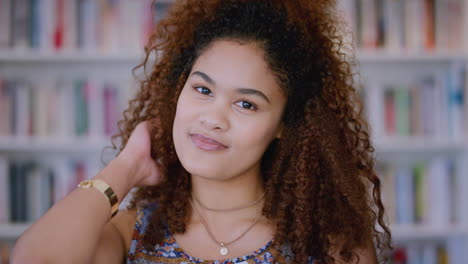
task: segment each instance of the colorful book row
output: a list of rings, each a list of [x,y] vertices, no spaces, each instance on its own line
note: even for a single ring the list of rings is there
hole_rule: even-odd
[[[0,136],[26,136],[49,137],[60,137],[69,138],[73,136],[80,137],[95,137],[110,136],[116,132],[116,124],[122,113],[127,101],[129,84],[123,81],[100,81],[88,79],[64,79],[49,81],[34,81],[23,79],[4,79],[0,78]]]
[[[383,200],[390,223],[398,225],[406,225],[417,224],[422,226],[445,227],[461,224],[467,221],[468,216],[463,204],[466,197],[464,190],[468,187],[466,178],[463,174],[462,162],[445,157],[435,157],[429,159],[410,162],[380,162],[378,168],[378,172],[382,180],[383,192]]]
[[[425,242],[421,243],[411,243],[404,245],[399,245],[395,248],[390,260],[388,264],[441,264],[458,263],[454,260],[458,257],[457,252],[453,252],[452,248],[444,243],[438,242]]]
[[[466,133],[466,122],[465,73],[465,66],[461,63],[454,63],[449,70],[427,75],[411,81],[396,81],[368,84],[364,93],[367,113],[376,137],[390,137],[403,138],[407,137],[438,138],[457,140],[462,140]]]
[[[152,0],[141,0],[137,1],[129,0],[6,0],[0,0],[0,47],[20,49],[31,48],[44,51],[79,50],[89,50],[107,53],[121,51],[141,51],[156,23],[165,15],[169,4],[160,4],[152,5]]]
[[[339,0],[346,21],[350,25],[348,31],[353,31],[355,44],[365,50],[386,49],[386,50],[412,53],[438,51],[462,51],[463,36],[464,6],[464,0]]]
[[[43,160],[8,160],[5,158],[0,158],[0,223],[6,223],[31,222],[37,219],[41,216],[54,204],[76,188],[77,184],[82,180],[90,178],[96,175],[104,165],[96,161],[57,159]]]

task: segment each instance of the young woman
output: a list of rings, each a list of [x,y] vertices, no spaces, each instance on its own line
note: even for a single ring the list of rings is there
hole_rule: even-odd
[[[147,46],[147,58],[141,66],[146,65],[153,52],[160,55],[124,115],[118,136],[123,142],[120,154],[93,178],[94,188],[87,181],[54,206],[25,232],[16,244],[12,263],[310,263],[377,263],[377,254],[383,257],[390,247],[390,232],[384,221],[384,210],[380,196],[380,182],[374,170],[373,148],[370,142],[368,129],[361,112],[361,106],[353,81],[350,64],[343,51],[346,47],[338,27],[340,23],[332,0],[190,0],[175,2],[167,18],[159,23]],[[111,216],[109,205],[117,206],[114,194],[121,200],[134,186],[138,187],[127,210],[121,210],[115,217]]]

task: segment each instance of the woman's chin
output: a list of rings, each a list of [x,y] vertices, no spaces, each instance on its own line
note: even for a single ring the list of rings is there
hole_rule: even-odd
[[[200,168],[195,166],[193,167],[188,166],[190,167],[185,167],[187,171],[188,171],[192,178],[197,178],[203,180],[217,181],[221,181],[226,180],[226,178],[222,173],[213,171],[214,170],[206,170],[206,168]]]

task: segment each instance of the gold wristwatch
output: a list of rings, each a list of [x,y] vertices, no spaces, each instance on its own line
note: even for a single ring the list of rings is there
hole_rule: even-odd
[[[85,180],[81,181],[78,185],[79,188],[89,188],[93,187],[98,190],[106,196],[110,203],[111,207],[111,218],[115,216],[117,214],[119,206],[118,199],[117,195],[115,193],[109,185],[102,180],[98,179],[92,180],[94,179],[89,179],[91,180]]]

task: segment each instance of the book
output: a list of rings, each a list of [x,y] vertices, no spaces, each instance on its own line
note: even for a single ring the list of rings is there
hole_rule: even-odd
[[[0,0],[0,48],[9,48],[12,46],[11,37],[12,31],[11,33],[12,11],[12,0]]]
[[[8,173],[9,173],[8,161],[6,157],[0,156],[0,192],[2,195],[2,197],[0,197],[0,223],[5,223],[9,221],[10,217],[9,207],[10,199],[10,190],[9,186],[10,186]]]

